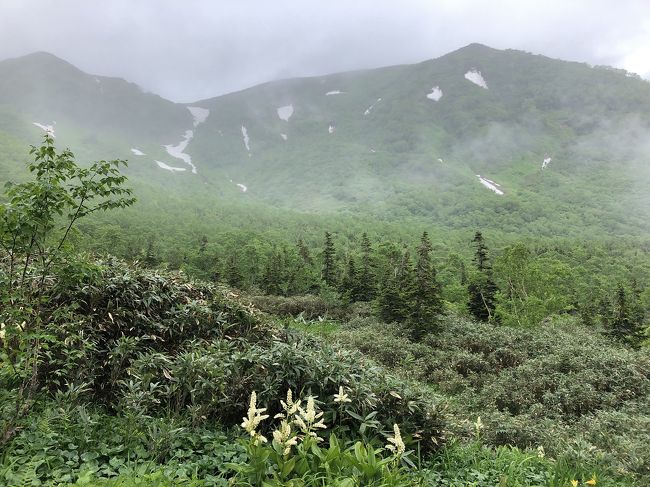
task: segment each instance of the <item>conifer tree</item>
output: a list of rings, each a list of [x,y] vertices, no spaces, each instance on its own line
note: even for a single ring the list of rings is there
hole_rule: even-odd
[[[432,250],[432,246],[426,231],[421,238],[420,244],[417,250],[417,262],[416,266],[412,292],[412,298],[410,318],[412,333],[415,339],[422,336],[428,331],[435,329],[440,315],[443,309],[440,286],[436,278],[436,271],[432,263],[430,254]]]
[[[147,267],[154,267],[158,263],[158,259],[156,254],[153,237],[150,237],[148,240],[143,262]]]
[[[301,237],[296,244],[298,251],[303,261],[306,265],[312,265],[313,263],[309,249],[302,239]]]
[[[637,314],[633,300],[631,302],[623,286],[619,285],[616,294],[614,311],[609,332],[612,337],[623,342],[633,345],[637,345],[642,338],[642,316],[639,322],[639,315]]]
[[[213,258],[213,259],[211,267],[212,269],[211,278],[213,282],[218,282],[222,279],[221,262],[219,256],[215,254]]]
[[[280,295],[281,293],[280,283],[281,279],[282,255],[274,249],[274,251],[269,255],[267,257],[264,268],[262,273],[261,282],[262,287],[265,293],[271,295]]]
[[[468,305],[470,312],[477,320],[486,322],[494,319],[495,301],[496,293],[498,289],[492,277],[492,270],[488,255],[488,250],[484,242],[481,232],[476,232],[473,240],[476,248],[473,260],[476,266],[478,273],[470,282],[468,286],[469,297],[469,301]]]
[[[323,254],[323,258],[322,279],[328,286],[336,287],[336,279],[335,256],[335,250],[332,236],[329,232],[325,232],[325,240]]]
[[[399,264],[388,277],[382,289],[379,299],[380,316],[384,322],[397,322],[401,323],[406,321],[410,314],[411,309],[410,300],[412,294],[413,284],[413,278],[409,252],[406,249]]]
[[[340,292],[346,297],[348,301],[353,302],[358,300],[359,290],[359,282],[354,257],[349,256],[346,272],[341,282]]]
[[[376,297],[376,291],[375,276],[372,261],[372,250],[370,241],[365,231],[362,236],[361,244],[362,256],[361,268],[359,273],[358,284],[358,300],[363,301],[370,301]]]

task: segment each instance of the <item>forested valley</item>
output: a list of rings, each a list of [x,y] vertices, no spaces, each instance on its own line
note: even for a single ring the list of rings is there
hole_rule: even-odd
[[[647,154],[642,147],[650,95],[647,82],[616,71],[474,45],[422,64],[278,82],[186,106],[166,101],[113,78],[93,78],[44,53],[0,63],[0,173],[6,183],[0,201],[0,485],[201,486],[645,486],[650,482],[650,236],[647,219]],[[41,100],[23,99],[21,76],[45,64],[61,91],[51,98],[77,97],[84,102],[45,104],[61,118],[55,128],[30,121]],[[532,99],[523,80],[506,93],[496,86],[507,76],[489,65],[524,66],[513,79],[549,69],[558,75],[558,93],[575,84],[580,104],[564,106],[553,85],[538,84],[547,96]],[[585,121],[602,116],[627,127],[633,113],[637,118],[617,157],[600,151],[604,128]],[[401,79],[419,83],[421,72],[436,76],[450,102],[402,87]],[[194,123],[181,148],[161,145],[168,135]],[[114,104],[141,107],[130,117],[113,113]],[[524,120],[537,130],[523,141],[517,128]],[[74,119],[89,109],[115,119]],[[146,112],[158,122],[144,130],[136,118]],[[497,175],[503,186],[470,170],[478,167]],[[153,159],[165,152],[187,168]],[[425,130],[415,128],[432,109],[435,116]],[[290,139],[277,137],[278,122]],[[373,92],[361,100],[360,85]],[[131,133],[145,141],[136,148]],[[350,93],[346,104],[333,100]],[[542,149],[552,147],[554,162]]]

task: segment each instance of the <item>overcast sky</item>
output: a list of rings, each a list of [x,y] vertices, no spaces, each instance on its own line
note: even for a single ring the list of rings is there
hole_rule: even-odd
[[[650,0],[396,0],[102,0],[0,0],[0,60],[37,51],[48,51],[91,73],[125,78],[151,91],[176,101],[191,101],[245,88],[262,82],[280,78],[315,75],[347,70],[416,62],[436,57],[475,41],[497,48],[514,48],[564,59],[617,66],[650,78]]]

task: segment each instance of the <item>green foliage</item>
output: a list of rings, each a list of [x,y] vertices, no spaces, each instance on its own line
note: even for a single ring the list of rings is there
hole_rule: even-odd
[[[639,305],[638,301],[630,301],[623,286],[619,285],[616,295],[616,299],[614,313],[611,320],[607,325],[609,329],[609,333],[616,339],[637,346],[642,338],[642,328],[644,313]]]
[[[18,184],[6,183],[6,194],[8,202],[0,205],[0,319],[3,328],[0,340],[3,350],[0,358],[8,370],[2,379],[6,380],[14,391],[15,408],[12,413],[3,416],[0,446],[15,434],[19,420],[30,408],[41,378],[45,376],[43,369],[54,364],[53,382],[61,379],[61,373],[73,365],[69,362],[58,363],[50,357],[51,350],[68,345],[65,337],[57,336],[49,327],[50,321],[71,319],[67,306],[52,306],[48,289],[51,285],[52,273],[57,271],[62,282],[71,277],[69,270],[82,277],[88,269],[78,265],[62,251],[70,233],[78,220],[95,212],[127,207],[134,203],[130,190],[123,187],[126,177],[120,173],[119,166],[127,164],[120,160],[95,162],[88,168],[79,167],[68,149],[57,154],[52,135],[46,134],[41,147],[32,147],[30,153],[35,159],[27,167],[34,176],[33,180]],[[65,221],[60,232],[54,232],[64,214]]]
[[[272,434],[271,443],[257,430],[262,422],[269,417],[265,408],[257,408],[256,393],[252,393],[247,416],[241,425],[251,436],[245,443],[249,459],[248,464],[231,466],[237,471],[235,482],[254,486],[277,485],[360,485],[413,485],[407,474],[400,468],[400,464],[414,466],[409,457],[412,451],[407,451],[398,426],[394,425],[394,435],[389,438],[386,448],[377,448],[359,441],[353,442],[347,447],[332,433],[327,432],[328,427],[323,418],[323,412],[319,412],[315,405],[315,399],[309,395],[303,408],[304,401],[294,397],[289,389],[285,402],[281,402],[283,411],[275,416],[283,418],[281,424]],[[341,408],[342,414],[346,414],[342,406],[350,401],[342,385],[334,399]],[[328,436],[327,446],[323,446],[324,439],[318,435]]]
[[[443,307],[440,295],[440,287],[436,277],[436,271],[432,264],[430,255],[432,248],[427,232],[423,232],[417,252],[417,263],[415,268],[411,315],[410,320],[413,337],[417,339],[421,337],[428,332],[435,330],[439,316],[443,312]]]
[[[323,281],[328,285],[332,287],[336,287],[337,277],[337,272],[334,261],[335,253],[334,245],[331,233],[325,232],[324,250],[323,251],[322,258],[323,264],[321,276]]]
[[[361,321],[328,337],[348,347],[354,347],[403,376],[431,384],[437,391],[450,395],[452,431],[461,436],[469,436],[473,430],[464,418],[481,415],[485,426],[481,438],[491,445],[513,445],[524,448],[543,446],[548,454],[558,457],[578,448],[581,456],[573,459],[573,465],[593,461],[623,472],[632,472],[644,479],[650,474],[646,431],[648,400],[650,394],[649,356],[647,350],[632,351],[587,328],[582,327],[573,319],[556,320],[538,328],[517,329],[447,319],[440,333],[429,335],[421,342],[411,342],[408,334],[381,324],[371,324]]]
[[[10,486],[43,483],[50,485],[64,484],[91,485],[186,485],[225,486],[228,482],[223,478],[230,473],[225,465],[229,462],[246,462],[246,451],[215,426],[197,428],[181,418],[146,418],[131,414],[123,417],[114,417],[101,410],[80,404],[70,397],[61,395],[55,401],[31,416],[21,432],[3,453],[0,469],[0,483]]]
[[[476,267],[476,273],[472,278],[468,286],[469,299],[468,308],[471,314],[476,320],[486,322],[494,320],[495,300],[495,295],[498,290],[492,276],[492,267],[488,257],[486,246],[481,232],[476,232],[473,241],[475,245],[474,263]]]
[[[114,259],[96,262],[92,272],[68,274],[69,279],[61,283],[55,277],[46,290],[50,295],[46,305],[66,312],[52,313],[44,330],[51,338],[39,353],[38,404],[52,394],[71,404],[89,402],[102,405],[108,413],[130,425],[122,435],[139,435],[139,429],[167,419],[199,429],[218,422],[227,428],[238,423],[246,408],[247,392],[252,389],[260,391],[260,397],[274,413],[281,410],[277,399],[288,388],[320,397],[326,420],[337,424],[337,434],[362,438],[369,442],[396,423],[420,435],[423,451],[437,449],[444,441],[444,416],[441,405],[423,391],[392,376],[360,355],[282,330],[263,322],[259,312],[236,299],[236,295],[208,284],[188,281],[180,275],[128,266]],[[37,443],[38,431],[35,437],[25,436],[31,429],[30,423],[45,415],[42,410],[21,420],[10,448],[19,450],[20,462],[31,462],[24,454],[24,442]],[[11,392],[16,386],[11,367],[1,367],[0,373],[1,390]],[[343,383],[350,398],[343,416],[338,403],[331,399]],[[128,440],[123,449],[127,455],[140,455],[137,444]],[[79,472],[83,465],[75,460],[66,472]],[[3,396],[2,407],[11,407],[11,393]],[[59,451],[61,440],[58,436],[55,443],[45,449]],[[37,477],[52,479],[42,465]],[[155,471],[142,467],[141,475]],[[73,420],[60,428],[68,430]]]

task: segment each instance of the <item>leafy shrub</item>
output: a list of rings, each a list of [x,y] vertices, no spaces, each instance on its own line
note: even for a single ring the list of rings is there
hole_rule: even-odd
[[[585,457],[600,459],[625,471],[648,477],[647,435],[638,431],[647,421],[647,411],[650,407],[650,357],[647,350],[632,351],[589,329],[582,327],[569,318],[534,329],[516,329],[469,322],[450,317],[445,320],[440,333],[427,336],[423,343],[415,343],[405,337],[400,329],[366,320],[340,330],[333,338],[345,346],[358,349],[403,376],[418,378],[455,397],[451,402],[450,429],[462,437],[471,437],[472,429],[466,418],[481,415],[485,424],[483,439],[491,445],[515,445],[521,448],[543,446],[549,454],[558,457],[571,450],[576,441],[589,447],[581,447]]]
[[[295,398],[289,389],[285,401],[281,401],[283,411],[277,415],[282,418],[281,424],[272,433],[272,438],[270,442],[258,430],[262,422],[269,418],[266,408],[258,408],[256,394],[252,392],[247,415],[242,425],[250,437],[245,443],[249,459],[248,463],[232,465],[236,472],[235,482],[253,486],[314,485],[329,485],[352,486],[356,485],[379,486],[405,486],[414,484],[406,473],[400,468],[400,464],[415,466],[409,457],[412,452],[407,450],[397,423],[385,448],[376,449],[359,441],[350,443],[347,448],[333,433],[324,434],[328,427],[323,417],[323,412],[316,409],[314,396],[309,396],[305,401]],[[349,401],[342,386],[334,400],[343,405]],[[327,446],[323,446],[321,435],[328,437]]]
[[[320,317],[326,317],[334,319],[339,319],[347,317],[349,310],[344,306],[340,302],[314,295],[296,296],[287,297],[279,296],[254,296],[250,299],[254,305],[261,310],[274,315],[286,317],[296,317],[300,316],[306,320],[318,319]]]
[[[275,414],[281,410],[278,398],[289,388],[299,393],[305,392],[320,398],[333,397],[341,384],[346,387],[352,402],[346,407],[354,414],[345,418],[338,418],[341,431],[357,434],[369,425],[364,419],[374,411],[375,421],[370,423],[375,431],[390,428],[396,421],[424,438],[423,448],[430,449],[442,443],[444,438],[444,407],[435,398],[427,397],[424,391],[409,385],[388,374],[358,353],[319,344],[316,340],[293,335],[279,336],[269,344],[252,344],[243,340],[235,341],[222,340],[209,343],[190,342],[188,347],[172,358],[157,352],[142,354],[126,369],[121,391],[118,395],[122,410],[136,410],[145,415],[157,415],[169,410],[178,413],[189,411],[195,419],[206,418],[218,420],[225,424],[236,424],[246,407],[249,390],[257,390],[261,400],[268,404],[270,413]],[[336,403],[322,401],[328,419],[337,417],[339,408]]]
[[[70,406],[67,400],[50,404],[30,417],[24,428],[3,453],[3,462],[0,468],[0,485],[40,485],[41,481],[52,485],[76,482],[80,485],[132,485],[129,479],[147,480],[145,485],[177,485],[198,477],[202,479],[201,486],[226,486],[224,478],[229,472],[225,465],[229,462],[245,462],[246,451],[218,429],[194,427],[182,419],[144,418],[133,415],[117,417],[107,415],[101,409],[95,410],[85,406]],[[115,479],[104,484],[97,479]]]

